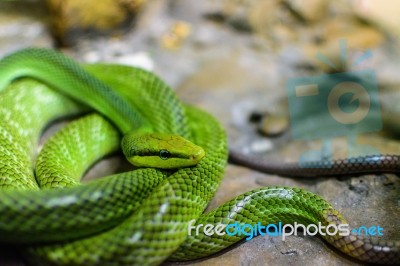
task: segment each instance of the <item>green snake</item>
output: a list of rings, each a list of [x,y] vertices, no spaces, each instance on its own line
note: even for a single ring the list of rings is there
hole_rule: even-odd
[[[30,263],[41,265],[157,265],[166,260],[189,260],[211,255],[231,245],[244,237],[223,235],[188,235],[188,225],[193,219],[198,224],[258,223],[292,223],[296,221],[305,224],[347,224],[346,220],[328,203],[320,197],[302,189],[286,187],[267,187],[248,192],[203,215],[205,208],[217,189],[223,176],[228,153],[225,131],[216,119],[206,112],[180,102],[172,90],[153,74],[139,69],[124,66],[99,64],[81,66],[65,56],[52,50],[32,48],[19,51],[0,60],[0,185],[3,189],[0,194],[0,243],[17,244]],[[384,263],[398,263],[400,259],[400,241],[380,241],[382,240],[353,235],[343,236],[337,235],[321,237],[344,253],[362,261]],[[106,177],[82,184],[79,180],[89,166],[101,158],[121,149],[129,162],[136,166],[132,171]],[[93,110],[97,112],[85,115],[69,124],[52,136],[35,158],[36,143],[44,127],[54,120],[85,114]]]

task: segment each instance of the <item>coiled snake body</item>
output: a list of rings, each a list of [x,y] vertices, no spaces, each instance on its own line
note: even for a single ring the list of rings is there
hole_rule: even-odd
[[[43,49],[26,49],[4,58],[0,63],[0,141],[0,186],[5,190],[0,192],[0,242],[23,244],[23,252],[31,262],[42,265],[157,265],[169,258],[175,260],[188,260],[210,255],[240,240],[243,237],[194,235],[188,236],[188,223],[194,219],[203,224],[251,223],[301,222],[305,225],[320,222],[324,225],[347,223],[341,215],[319,196],[298,188],[280,187],[261,188],[241,195],[209,213],[202,214],[221,181],[227,158],[226,136],[222,126],[210,115],[194,107],[182,104],[165,84],[152,74],[138,69],[121,66],[96,64],[82,67],[57,52]],[[400,261],[400,241],[383,241],[357,236],[325,235],[325,239],[341,251],[360,260],[383,263],[396,263]],[[117,151],[120,144],[120,131],[123,135],[122,149],[128,160],[139,168],[132,171],[107,177],[80,185],[78,180],[90,165],[107,154]],[[103,115],[90,114],[71,123],[51,137],[35,160],[35,143],[42,129],[51,121],[67,115],[75,115],[93,109]]]

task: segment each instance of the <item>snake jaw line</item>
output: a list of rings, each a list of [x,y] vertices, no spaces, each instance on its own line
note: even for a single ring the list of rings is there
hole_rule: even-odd
[[[165,159],[161,158],[157,155],[151,156],[134,156],[127,158],[130,163],[137,167],[150,167],[162,169],[174,169],[193,166],[197,165],[200,160],[205,156],[205,152],[200,152],[197,154],[191,155],[186,158],[177,158],[179,157]]]

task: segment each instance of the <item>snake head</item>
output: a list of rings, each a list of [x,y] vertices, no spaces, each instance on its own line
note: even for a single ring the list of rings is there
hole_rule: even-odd
[[[205,155],[205,151],[201,147],[196,145],[182,137],[178,135],[165,134],[161,133],[142,133],[138,134],[133,132],[125,135],[122,140],[121,146],[125,156],[130,163],[138,167],[150,167],[166,169],[172,169],[193,166],[200,162],[200,161]]]

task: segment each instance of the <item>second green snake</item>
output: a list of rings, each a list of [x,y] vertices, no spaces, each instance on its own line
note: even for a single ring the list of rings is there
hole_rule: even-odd
[[[305,224],[321,222],[325,225],[347,223],[341,215],[319,196],[300,189],[284,187],[263,188],[243,194],[209,213],[202,214],[220,183],[227,160],[226,136],[222,127],[212,116],[196,108],[182,104],[168,87],[152,74],[135,68],[97,64],[82,67],[57,52],[43,49],[26,49],[11,55],[0,61],[0,107],[1,122],[0,127],[0,184],[5,190],[0,192],[0,241],[7,243],[23,243],[28,245],[24,252],[31,262],[42,265],[157,265],[167,259],[187,260],[210,255],[238,241],[240,237],[220,236],[187,236],[188,224],[193,218],[199,223],[254,223],[301,222]],[[344,253],[364,261],[386,263],[400,262],[400,241],[383,241],[351,235],[345,237],[336,235],[324,238]],[[119,149],[121,134],[124,134],[122,149],[128,160],[141,168],[81,185],[79,181],[86,168],[100,158]],[[72,123],[54,135],[43,148],[35,163],[35,144],[42,130],[52,120],[85,112],[93,108],[104,116],[90,114]],[[36,163],[36,180],[32,169]],[[25,76],[32,79],[14,80]]]

